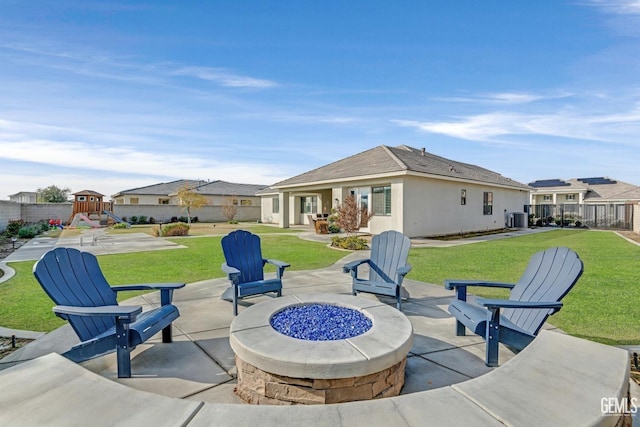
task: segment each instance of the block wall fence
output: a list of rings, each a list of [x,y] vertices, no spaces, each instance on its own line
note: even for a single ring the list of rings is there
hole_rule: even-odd
[[[32,223],[54,219],[61,219],[64,223],[69,219],[72,213],[73,205],[69,203],[19,203],[11,201],[0,201],[0,231],[4,230],[10,220],[22,220],[28,223]],[[185,210],[177,205],[113,205],[112,213],[119,217],[144,216],[148,218],[152,217],[158,222],[169,222],[172,217],[186,216]],[[223,222],[228,219],[223,215],[222,206],[213,205],[192,210],[192,217],[198,217],[199,222]],[[238,212],[235,219],[239,221],[257,221],[261,215],[260,206],[238,206]]]

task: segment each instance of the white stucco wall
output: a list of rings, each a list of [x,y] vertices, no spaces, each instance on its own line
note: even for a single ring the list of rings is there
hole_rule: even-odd
[[[505,212],[522,212],[525,204],[529,203],[529,192],[477,184],[473,184],[409,176],[404,179],[404,200],[403,233],[411,237],[429,236],[445,234],[450,234],[484,230],[498,229],[505,226]],[[493,192],[493,213],[489,215],[483,215],[483,200],[484,192]],[[466,190],[466,205],[461,204],[461,189]]]
[[[503,228],[505,224],[505,212],[523,212],[524,206],[529,204],[529,191],[495,187],[489,185],[473,184],[416,176],[398,176],[367,180],[355,180],[332,186],[331,190],[308,187],[289,193],[289,224],[306,224],[305,218],[300,213],[300,196],[318,195],[318,206],[325,207],[329,201],[331,208],[335,207],[336,198],[341,204],[351,188],[391,185],[391,215],[376,215],[370,220],[368,232],[378,234],[386,230],[397,230],[411,237],[417,237],[459,233]],[[262,221],[278,223],[278,218],[272,213],[271,196],[262,196]],[[493,192],[493,215],[483,215],[483,196],[485,191]],[[460,205],[461,189],[468,191],[466,205]],[[280,214],[283,215],[282,204]]]

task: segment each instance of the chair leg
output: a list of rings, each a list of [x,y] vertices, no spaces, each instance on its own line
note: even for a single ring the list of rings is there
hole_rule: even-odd
[[[165,328],[162,329],[162,342],[165,343],[171,343],[173,342],[172,337],[172,324],[168,324]]]
[[[237,307],[238,301],[238,287],[235,285],[233,285],[234,290],[233,297],[233,312],[234,316],[237,316],[238,312],[238,305]]]
[[[487,322],[486,331],[486,366],[491,367],[498,367],[499,339],[500,326],[499,319],[499,309],[490,310],[489,318]]]
[[[466,329],[465,325],[458,320],[456,320],[456,336],[465,336],[466,334]]]
[[[118,378],[131,378],[130,346],[129,348],[129,324],[125,323],[118,319],[116,322],[116,348],[117,364]]]

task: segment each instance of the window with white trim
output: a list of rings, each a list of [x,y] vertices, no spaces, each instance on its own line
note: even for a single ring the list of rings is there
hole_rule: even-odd
[[[484,192],[483,197],[483,214],[486,215],[492,215],[493,201],[493,193],[491,192]]]
[[[386,216],[391,215],[391,186],[389,185],[384,186],[372,187],[372,208],[374,215],[384,215]]]

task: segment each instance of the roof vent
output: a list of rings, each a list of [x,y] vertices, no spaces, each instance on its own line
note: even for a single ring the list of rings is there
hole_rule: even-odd
[[[425,156],[426,150],[424,147],[422,148],[421,149],[421,156]]]

